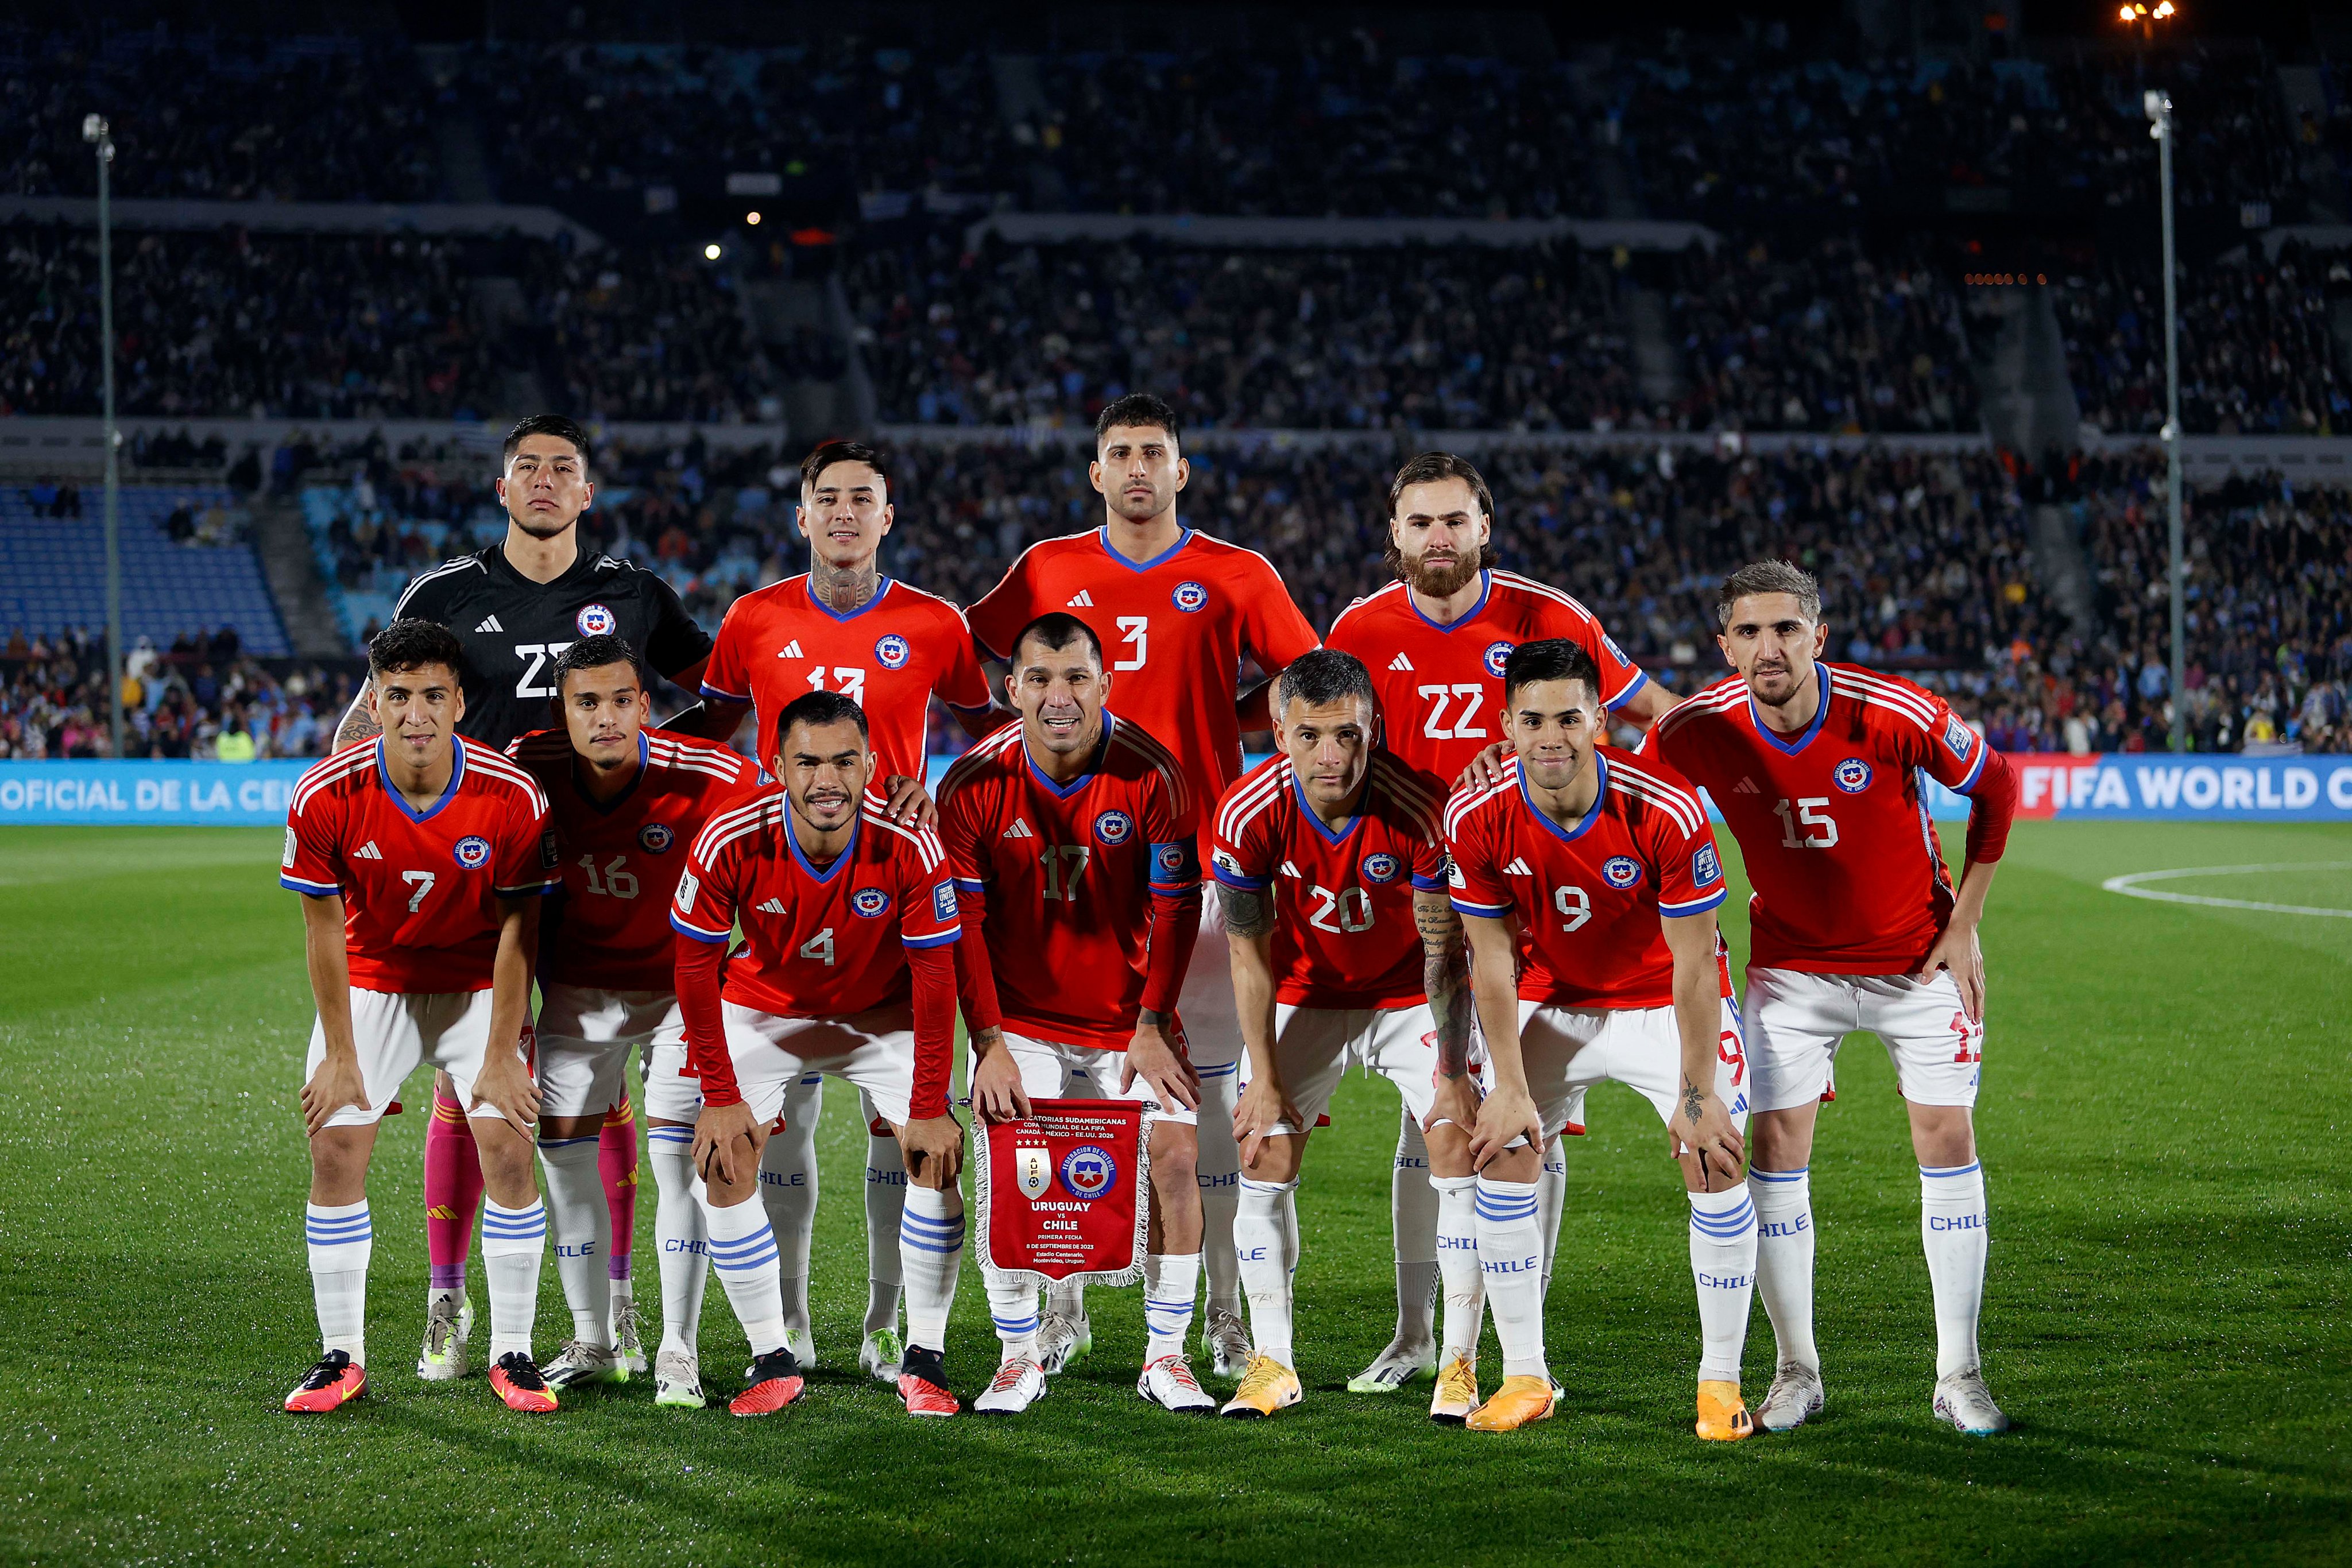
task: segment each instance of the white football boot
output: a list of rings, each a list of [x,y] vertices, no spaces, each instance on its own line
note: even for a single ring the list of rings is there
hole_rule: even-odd
[[[1933,1396],[1933,1414],[1950,1424],[1959,1432],[1972,1436],[1991,1436],[2007,1430],[2010,1421],[1990,1396],[1979,1367],[1972,1367],[1939,1379]]]
[[[429,1297],[427,1323],[417,1365],[418,1377],[431,1382],[462,1379],[467,1369],[467,1348],[474,1318],[469,1296],[460,1292],[455,1298],[436,1291]]]
[[[1083,1315],[1074,1320],[1048,1309],[1041,1314],[1036,1336],[1037,1360],[1046,1375],[1055,1375],[1084,1364],[1091,1351],[1091,1322]]]
[[[1209,1352],[1212,1374],[1221,1379],[1237,1379],[1244,1375],[1253,1358],[1253,1348],[1247,1329],[1240,1315],[1226,1309],[1213,1307],[1206,1313],[1202,1336]]]
[[[706,1400],[698,1377],[698,1359],[694,1355],[679,1352],[662,1352],[656,1357],[656,1405],[699,1409],[705,1407]]]
[[[1048,1393],[1049,1384],[1043,1368],[1033,1356],[1022,1355],[1003,1362],[996,1371],[988,1388],[973,1401],[972,1409],[979,1414],[1005,1415],[1020,1413]]]
[[[1137,1393],[1145,1400],[1175,1413],[1209,1415],[1217,1412],[1219,1403],[1201,1387],[1184,1355],[1170,1354],[1146,1364],[1137,1385]]]
[[[1819,1369],[1791,1361],[1780,1364],[1763,1402],[1754,1412],[1756,1426],[1768,1432],[1786,1432],[1795,1428],[1823,1407],[1825,1393]]]

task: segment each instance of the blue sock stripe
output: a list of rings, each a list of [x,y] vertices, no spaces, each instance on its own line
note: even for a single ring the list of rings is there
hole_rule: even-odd
[[[1503,1203],[1492,1202],[1481,1195],[1474,1205],[1475,1213],[1480,1218],[1505,1221],[1535,1216],[1538,1211],[1536,1200],[1529,1198],[1523,1202]]]
[[[538,1146],[542,1150],[565,1148],[601,1142],[601,1134],[556,1139],[543,1138],[538,1139]]]
[[[1693,1230],[1716,1239],[1728,1239],[1746,1235],[1755,1228],[1756,1218],[1752,1209],[1744,1209],[1727,1220],[1693,1214],[1690,1222]]]
[[[936,1241],[918,1238],[902,1230],[899,1239],[902,1246],[941,1255],[952,1254],[961,1250],[965,1241],[961,1232],[956,1233],[950,1240]]]
[[[743,1256],[765,1247],[773,1249],[774,1239],[772,1230],[763,1228],[742,1237],[724,1239],[715,1237],[708,1238],[708,1246],[713,1257],[737,1257]]]
[[[1238,1062],[1216,1066],[1196,1068],[1196,1075],[1202,1079],[1232,1075],[1238,1071]]]
[[[306,1228],[311,1230],[332,1230],[369,1227],[372,1223],[372,1213],[366,1209],[354,1215],[333,1217],[309,1214],[305,1216]]]
[[[543,1230],[546,1223],[545,1212],[541,1209],[506,1214],[486,1208],[481,1218],[481,1228],[485,1234],[521,1233],[536,1229]]]
[[[312,1247],[346,1245],[372,1241],[372,1228],[364,1228],[355,1232],[342,1232],[322,1233],[314,1229],[307,1234],[307,1243]]]
[[[965,1217],[961,1213],[943,1218],[924,1215],[910,1207],[902,1211],[902,1225],[918,1227],[939,1233],[962,1228]]]
[[[723,1272],[733,1274],[747,1273],[777,1262],[779,1254],[772,1242],[759,1256],[729,1260],[713,1255],[714,1266]]]
[[[1937,1179],[1953,1179],[1978,1173],[1981,1167],[1980,1161],[1956,1167],[1929,1167],[1923,1166],[1918,1168],[1923,1178]]]
[[[1768,1171],[1751,1166],[1748,1176],[1751,1181],[1768,1183],[1792,1183],[1804,1179],[1809,1172],[1809,1166],[1784,1172]]]
[[[661,1126],[651,1128],[648,1133],[649,1139],[656,1142],[686,1144],[690,1145],[694,1137],[694,1128],[683,1126]]]
[[[992,1315],[992,1321],[997,1331],[1002,1334],[1007,1333],[1015,1335],[1034,1333],[1037,1328],[1040,1321],[1038,1315],[1033,1314],[1024,1319],[1009,1319]]]

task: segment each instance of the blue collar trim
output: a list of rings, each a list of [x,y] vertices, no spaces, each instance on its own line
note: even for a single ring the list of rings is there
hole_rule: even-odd
[[[845,622],[861,616],[883,603],[894,581],[887,576],[879,577],[877,591],[871,599],[856,610],[845,612],[837,612],[814,594],[811,577],[803,576],[803,591],[811,605],[837,622]]]
[[[792,859],[814,881],[821,885],[832,882],[854,858],[862,822],[862,805],[859,818],[853,819],[850,835],[842,852],[825,871],[818,871],[799,844],[791,806],[787,801],[785,823],[787,841]]]
[[[1184,549],[1194,536],[1194,530],[1181,527],[1178,539],[1170,549],[1147,561],[1136,562],[1124,556],[1112,546],[1108,538],[1108,525],[1103,525],[1097,531],[1098,540],[1105,554],[1117,563],[1139,573],[1147,571],[1164,563]]]
[[[453,768],[447,786],[433,805],[421,812],[414,810],[391,780],[384,755],[384,739],[380,736],[376,743],[377,772],[381,785],[387,796],[412,821],[422,822],[438,814],[456,796],[466,772],[465,749],[463,741],[452,736]]]
[[[1589,831],[1598,820],[1601,812],[1609,787],[1609,779],[1605,758],[1595,757],[1599,785],[1592,806],[1572,829],[1563,829],[1533,801],[1524,768],[1519,772],[1519,781],[1523,799],[1529,811],[1539,824],[1565,841],[1574,841]]]
[[[1314,810],[1304,791],[1304,784],[1294,768],[1291,777],[1299,816],[1330,846],[1339,847],[1355,836],[1360,829],[1367,814],[1360,809],[1365,803],[1362,795],[1369,792],[1369,774],[1360,787],[1358,814],[1349,819],[1345,827],[1337,832],[1330,830]]]
[[[1408,585],[1406,601],[1415,615],[1432,629],[1443,633],[1449,633],[1474,622],[1483,611],[1491,594],[1491,572],[1482,569],[1480,574],[1481,592],[1477,601],[1470,610],[1452,622],[1441,624],[1423,612],[1413,597],[1413,591]]]
[[[1822,728],[1831,704],[1832,687],[1830,665],[1817,661],[1814,666],[1820,688],[1817,710],[1812,719],[1795,740],[1785,741],[1765,723],[1750,695],[1748,702],[1753,724],[1759,736],[1784,754],[1793,756],[1801,752],[1811,741]]]

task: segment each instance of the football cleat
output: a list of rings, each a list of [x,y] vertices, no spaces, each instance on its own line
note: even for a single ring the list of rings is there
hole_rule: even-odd
[[[1236,1379],[1245,1375],[1254,1359],[1252,1343],[1245,1325],[1238,1313],[1226,1309],[1212,1306],[1206,1315],[1203,1332],[1204,1347],[1209,1351],[1212,1374],[1221,1379]]]
[[[1165,1355],[1145,1365],[1136,1388],[1140,1398],[1179,1414],[1213,1414],[1218,1408],[1217,1402],[1202,1389],[1184,1356],[1180,1354]]]
[[[1939,1379],[1935,1391],[1932,1408],[1937,1416],[1950,1423],[1958,1431],[1969,1436],[1990,1436],[2008,1430],[2009,1420],[1990,1396],[1979,1367],[1972,1367]]]
[[[1825,1394],[1819,1370],[1800,1362],[1781,1362],[1766,1396],[1753,1415],[1757,1425],[1769,1433],[1792,1430],[1823,1407]]]
[[[625,1382],[629,1375],[615,1347],[593,1345],[575,1339],[566,1343],[555,1358],[541,1370],[548,1385],[558,1390],[593,1384],[617,1384]]]
[[[616,1351],[620,1365],[625,1375],[643,1375],[647,1369],[647,1360],[643,1344],[641,1320],[634,1298],[630,1296],[614,1303],[610,1324],[612,1342]]]
[[[744,1375],[747,1387],[729,1403],[730,1412],[738,1416],[763,1416],[781,1411],[800,1397],[805,1386],[800,1365],[789,1345],[756,1357]]]
[[[807,1328],[788,1328],[786,1332],[785,1348],[793,1354],[798,1365],[804,1370],[821,1365],[814,1343],[812,1331]]]
[[[1462,1425],[1480,1405],[1475,1358],[1467,1355],[1456,1355],[1448,1361],[1437,1375],[1430,1409],[1430,1419],[1442,1424]]]
[[[973,1403],[974,1412],[982,1414],[1018,1414],[1046,1395],[1050,1385],[1035,1358],[1023,1354],[1001,1363],[987,1389]]]
[[[1508,1431],[1550,1417],[1556,1407],[1560,1390],[1545,1375],[1507,1375],[1492,1397],[1471,1413],[1463,1423],[1468,1429],[1485,1431]]]
[[[1434,1345],[1425,1341],[1418,1344],[1393,1342],[1363,1371],[1347,1384],[1348,1392],[1361,1394],[1381,1394],[1396,1392],[1412,1382],[1433,1379],[1438,1371]]]
[[[656,1405],[698,1409],[704,1407],[707,1402],[699,1381],[698,1358],[686,1353],[665,1352],[656,1355],[655,1368]]]
[[[1037,1358],[1043,1371],[1050,1377],[1082,1365],[1091,1352],[1091,1322],[1083,1315],[1074,1320],[1049,1310],[1041,1314],[1036,1338]]]
[[[904,1356],[896,1384],[908,1415],[918,1416],[940,1417],[955,1416],[961,1408],[960,1402],[946,1386],[942,1354],[937,1350],[909,1346]]]
[[[1266,1355],[1253,1356],[1233,1398],[1222,1407],[1221,1416],[1242,1419],[1263,1418],[1299,1403],[1304,1394],[1299,1380],[1293,1370]]]
[[[284,1408],[289,1413],[322,1413],[333,1410],[365,1393],[367,1375],[343,1350],[330,1351],[310,1369],[284,1402]]]
[[[1738,1441],[1754,1435],[1754,1421],[1744,1405],[1737,1381],[1703,1380],[1697,1385],[1696,1433],[1700,1438],[1711,1441]]]
[[[467,1370],[467,1348],[474,1318],[468,1294],[436,1292],[429,1298],[427,1324],[417,1366],[418,1377],[429,1381],[446,1381],[462,1378]]]
[[[903,1343],[895,1329],[884,1329],[866,1335],[858,1354],[858,1366],[862,1372],[887,1385],[896,1385],[905,1354]]]
[[[550,1413],[559,1408],[557,1397],[530,1355],[520,1352],[509,1352],[497,1359],[489,1373],[490,1386],[509,1409],[523,1413]]]

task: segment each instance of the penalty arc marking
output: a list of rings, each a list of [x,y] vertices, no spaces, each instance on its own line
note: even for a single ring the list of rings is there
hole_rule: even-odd
[[[2185,894],[2140,885],[2154,881],[2234,874],[2341,870],[2352,869],[2352,862],[2336,862],[2179,868],[2130,873],[2108,878],[2100,884],[2105,890],[2140,899],[2192,905],[2322,917],[2352,918],[2352,908],[2315,907]]]

